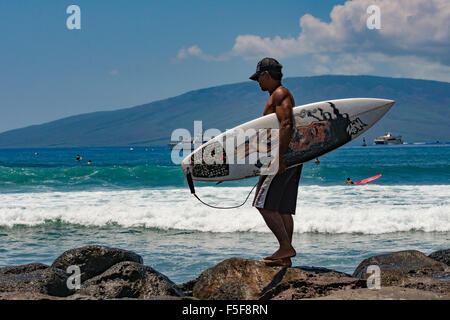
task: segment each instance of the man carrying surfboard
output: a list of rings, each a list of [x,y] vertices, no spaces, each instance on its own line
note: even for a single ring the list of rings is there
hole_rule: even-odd
[[[258,64],[255,73],[249,78],[258,82],[262,91],[267,91],[270,96],[265,106],[264,115],[275,113],[280,124],[279,135],[279,169],[276,175],[265,175],[260,177],[257,187],[255,198],[253,204],[259,211],[268,227],[273,232],[279,243],[279,249],[271,255],[264,258],[263,262],[270,265],[285,266],[291,266],[292,263],[290,258],[295,256],[296,252],[292,245],[292,238],[294,226],[292,215],[295,214],[299,181],[302,169],[302,165],[297,166],[286,170],[285,156],[292,138],[294,128],[293,109],[295,105],[294,99],[289,90],[282,85],[282,65],[276,60],[272,58],[263,58]]]

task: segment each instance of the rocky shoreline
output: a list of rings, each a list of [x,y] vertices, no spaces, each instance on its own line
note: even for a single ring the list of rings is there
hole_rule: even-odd
[[[402,251],[370,257],[359,264],[352,275],[320,267],[270,267],[259,261],[237,258],[227,259],[201,273],[197,279],[181,284],[176,284],[163,274],[144,264],[142,257],[132,251],[93,245],[66,251],[54,261],[51,266],[39,263],[0,268],[0,300],[89,300],[112,299],[181,300],[297,300],[301,299],[358,300],[439,299],[450,300],[450,249],[436,251],[428,256],[416,250]],[[379,272],[378,283],[376,277],[377,273],[373,274],[367,272],[369,266],[375,266]]]

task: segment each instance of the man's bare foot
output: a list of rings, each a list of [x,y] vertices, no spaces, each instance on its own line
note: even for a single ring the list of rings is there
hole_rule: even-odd
[[[281,258],[283,259],[269,260],[261,260],[268,266],[275,266],[290,267],[292,266],[292,262],[290,258]]]
[[[290,248],[284,249],[282,250],[281,248],[275,252],[275,253],[270,256],[266,257],[264,257],[264,260],[276,260],[286,258],[294,257],[296,254],[296,253],[295,249],[291,246]]]

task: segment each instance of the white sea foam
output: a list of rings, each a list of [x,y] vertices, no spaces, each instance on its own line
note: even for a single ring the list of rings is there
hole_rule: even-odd
[[[269,232],[257,210],[251,206],[251,197],[246,205],[238,209],[228,210],[215,210],[201,204],[184,189],[146,190],[86,192],[21,193],[0,195],[0,225],[5,226],[23,225],[34,226],[53,220],[89,226],[99,226],[111,223],[116,223],[125,227],[138,226],[149,228],[193,230],[207,232],[237,232],[241,231],[260,232]],[[428,232],[450,232],[450,186],[391,186],[368,185],[364,186],[300,186],[297,213],[294,217],[295,223],[295,232],[351,233],[355,232],[369,234],[417,230]],[[216,205],[227,206],[233,205],[243,200],[249,191],[249,187],[201,187],[197,190],[199,196],[205,201]]]

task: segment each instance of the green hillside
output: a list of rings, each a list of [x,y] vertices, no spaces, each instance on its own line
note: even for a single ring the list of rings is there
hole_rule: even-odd
[[[203,120],[203,129],[216,128],[223,130],[229,128],[262,115],[267,93],[261,91],[255,82],[248,81],[240,83],[192,91],[175,97],[130,108],[106,112],[96,112],[74,116],[46,123],[8,131],[0,134],[0,147],[42,147],[160,145],[168,143],[173,130],[177,128],[185,128],[193,132],[193,120]],[[297,105],[325,100],[358,97],[367,97],[393,99],[396,103],[389,113],[365,135],[369,144],[375,137],[390,131],[394,134],[402,135],[405,141],[412,142],[450,141],[450,83],[434,81],[366,76],[317,76],[309,77],[286,78],[283,83],[294,95]]]

